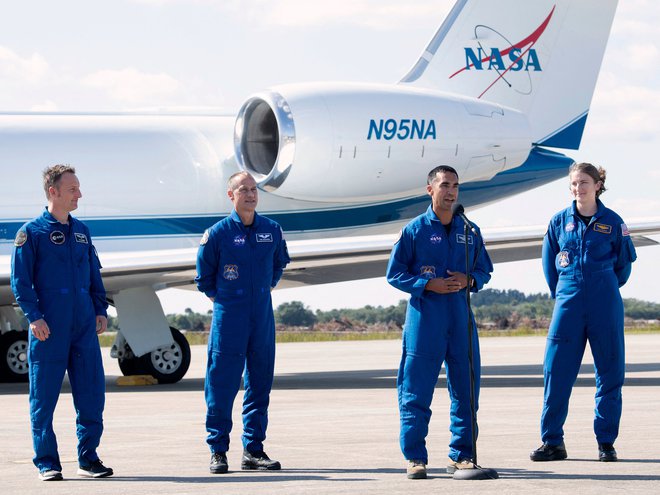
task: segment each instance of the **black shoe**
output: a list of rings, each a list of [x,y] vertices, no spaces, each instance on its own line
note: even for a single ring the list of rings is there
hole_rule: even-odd
[[[48,470],[49,469],[42,471],[39,474],[39,479],[43,481],[56,481],[63,480],[62,472],[54,469]]]
[[[210,473],[215,474],[223,474],[228,472],[228,464],[226,454],[225,452],[220,452],[218,453],[213,453],[211,457],[210,466]]]
[[[540,447],[531,453],[530,454],[530,459],[533,461],[548,461],[563,460],[567,458],[567,454],[564,443],[563,441],[560,445],[550,445],[545,443]]]
[[[111,476],[114,474],[113,469],[108,467],[105,467],[99,459],[89,464],[79,464],[79,468],[77,472],[79,476],[94,478],[103,478]]]
[[[244,450],[241,465],[241,469],[246,470],[280,470],[281,468],[280,462],[271,459],[262,451],[251,453]]]
[[[617,454],[613,444],[609,443],[598,444],[599,456],[599,460],[603,462],[614,462],[618,460]]]

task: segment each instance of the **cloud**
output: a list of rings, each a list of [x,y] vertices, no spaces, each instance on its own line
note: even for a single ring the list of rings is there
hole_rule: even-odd
[[[346,23],[376,29],[395,29],[399,26],[409,24],[418,20],[423,20],[433,15],[438,15],[439,7],[429,2],[403,2],[368,0],[337,0],[333,2],[312,2],[304,0],[282,0],[277,2],[259,1],[252,2],[247,14],[250,20],[267,25],[272,25],[294,27],[311,27],[336,23]]]
[[[7,46],[0,46],[0,110],[52,112],[63,110],[133,109],[138,108],[207,107],[210,100],[217,108],[223,101],[222,93],[199,79],[191,78],[183,82],[164,72],[150,73],[131,67],[119,69],[101,69],[87,73],[77,74],[68,67],[53,67],[39,52],[23,58]]]
[[[378,30],[392,29],[418,21],[426,21],[430,15],[440,19],[449,11],[455,0],[446,0],[431,2],[421,0],[405,2],[390,0],[344,0],[324,1],[292,0],[192,0],[195,4],[201,4],[227,12],[243,21],[267,27],[297,27],[312,28],[334,24],[351,24]],[[164,7],[170,5],[190,3],[190,0],[132,0],[137,3],[159,7]]]
[[[0,77],[4,79],[17,80],[21,82],[26,82],[30,84],[35,84],[45,79],[49,71],[49,66],[45,59],[38,53],[34,53],[28,58],[22,58],[14,51],[4,46],[0,46]]]
[[[133,68],[126,68],[118,70],[99,70],[82,78],[81,84],[87,87],[101,90],[107,92],[111,97],[120,102],[130,104],[142,104],[167,101],[174,97],[182,89],[182,85],[178,80],[167,74],[162,73],[152,74],[141,72]]]
[[[632,70],[645,71],[645,70],[656,71],[659,58],[660,58],[660,52],[655,44],[649,42],[641,44],[632,44],[627,47],[627,56],[623,59],[626,66]]]
[[[660,89],[652,85],[648,86],[642,86],[638,83],[627,83],[620,75],[608,72],[601,75],[591,106],[589,124],[594,135],[601,138],[609,138],[644,141],[657,139],[657,134],[660,127]]]
[[[657,8],[657,0],[627,0],[619,2],[612,29],[612,33],[623,38],[629,37],[635,39],[654,39],[657,35],[657,27],[660,20],[660,9]]]
[[[47,100],[41,103],[33,105],[30,109],[30,111],[35,112],[55,112],[59,110],[58,105],[54,102],[50,100]]]
[[[645,198],[635,198],[631,199],[617,198],[608,206],[617,211],[626,211],[626,219],[634,219],[638,221],[652,218],[657,221],[657,217],[649,216],[660,210],[660,200]]]

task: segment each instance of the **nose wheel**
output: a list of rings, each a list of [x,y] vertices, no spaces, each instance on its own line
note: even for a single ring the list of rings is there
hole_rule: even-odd
[[[3,381],[18,382],[27,382],[29,377],[28,373],[29,369],[28,364],[28,331],[11,331],[0,336],[0,377]]]
[[[170,327],[174,341],[171,345],[161,347],[139,358],[140,366],[144,373],[152,375],[162,384],[175,383],[181,380],[189,368],[191,358],[190,347],[184,335],[177,329]]]

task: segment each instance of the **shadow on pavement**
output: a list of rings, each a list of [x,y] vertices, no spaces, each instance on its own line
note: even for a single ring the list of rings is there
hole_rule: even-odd
[[[396,387],[397,369],[309,372],[303,373],[281,374],[275,377],[273,389],[278,390],[313,389],[387,389]],[[481,388],[543,388],[543,375],[542,364],[534,365],[515,365],[483,366],[481,372]],[[204,387],[204,378],[185,378],[176,384],[151,386],[118,386],[115,382],[116,376],[109,374],[106,378],[106,389],[107,393],[120,392],[158,392],[181,391],[201,391]],[[634,373],[655,372],[660,371],[660,363],[633,363],[626,366],[627,377],[625,383],[625,387],[638,386],[643,387],[660,386],[660,377],[629,376]],[[595,387],[592,365],[582,365],[575,387]],[[0,383],[0,395],[28,394],[28,383]],[[446,388],[446,379],[443,371],[438,380],[437,387]],[[70,393],[70,385],[66,378],[62,387],[62,393]]]

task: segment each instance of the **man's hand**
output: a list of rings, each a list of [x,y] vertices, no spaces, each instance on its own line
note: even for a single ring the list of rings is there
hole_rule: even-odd
[[[50,334],[50,330],[47,323],[44,319],[39,319],[32,323],[30,323],[29,327],[33,335],[40,341],[44,341],[48,338]]]
[[[467,287],[467,278],[466,274],[459,272],[453,272],[447,269],[447,273],[451,276],[448,278],[458,281],[460,284],[460,288],[462,289],[466,287]]]
[[[435,278],[428,281],[425,287],[426,290],[441,294],[455,293],[463,289],[467,286],[467,276],[460,272],[453,272],[448,270],[449,277],[443,278]]]
[[[440,294],[446,294],[458,292],[461,288],[460,282],[451,277],[446,278],[438,278],[430,279],[425,286],[425,290],[426,290]]]
[[[107,319],[106,317],[101,315],[97,315],[96,318],[96,331],[97,335],[100,335],[106,331],[107,327]]]

